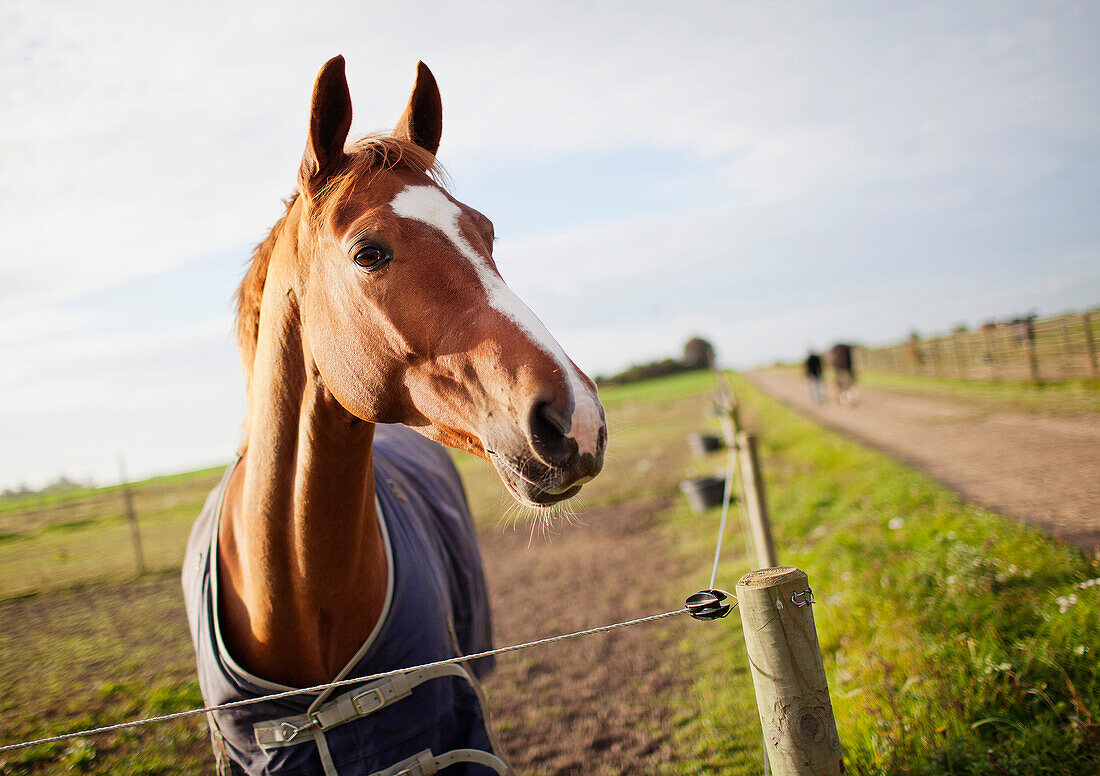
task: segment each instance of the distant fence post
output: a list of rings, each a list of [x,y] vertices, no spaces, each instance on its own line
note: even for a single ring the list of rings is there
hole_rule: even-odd
[[[1067,359],[1071,358],[1073,354],[1073,349],[1072,340],[1068,324],[1068,316],[1062,316],[1058,321],[1060,334],[1061,350],[1062,356]]]
[[[131,490],[127,478],[123,459],[120,455],[119,463],[121,478],[121,486],[135,559],[136,569],[139,576],[144,575],[146,570],[143,555],[139,529]]]
[[[966,379],[966,372],[963,337],[963,333],[957,332],[950,338],[955,359],[957,375],[960,380]]]
[[[929,343],[934,376],[938,379],[943,377],[940,358],[940,353],[937,339],[932,339]]]
[[[716,410],[727,446],[731,448],[735,447],[737,434],[740,430],[740,423],[738,403],[736,396],[723,370],[716,370],[717,391],[716,398]]]
[[[1084,331],[1084,338],[1089,364],[1090,372],[1093,379],[1098,379],[1098,369],[1096,352],[1092,335],[1090,313],[1086,312],[1081,315]]]
[[[1030,322],[1025,325],[1025,331],[1023,341],[1025,353],[1028,363],[1030,378],[1035,383],[1041,382],[1038,357],[1035,345],[1034,333]]]
[[[723,434],[723,437],[728,447],[735,447],[737,436],[740,430],[739,412],[735,404],[725,408],[719,408],[718,415]]]
[[[759,464],[755,437],[745,432],[739,432],[736,437],[741,475],[745,493],[745,500],[756,551],[758,568],[769,568],[778,565],[769,521],[763,481]]]
[[[1029,340],[1025,340],[1026,344],[1025,349],[1028,360],[1030,378],[1034,382],[1040,382],[1041,380],[1037,353],[1033,343]]]
[[[995,344],[993,336],[993,328],[983,325],[982,330],[985,352],[990,372],[990,380],[996,381],[997,377]]]
[[[735,586],[768,759],[774,776],[838,776],[845,771],[813,614],[813,596],[805,573],[795,567],[778,567],[749,572]]]

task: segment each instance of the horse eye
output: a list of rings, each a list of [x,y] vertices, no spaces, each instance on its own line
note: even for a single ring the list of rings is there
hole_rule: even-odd
[[[353,260],[360,267],[367,270],[371,270],[378,269],[392,259],[392,254],[385,250],[376,246],[366,246],[358,250],[355,254]]]

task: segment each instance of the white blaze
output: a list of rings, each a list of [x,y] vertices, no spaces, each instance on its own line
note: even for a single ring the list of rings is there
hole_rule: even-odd
[[[561,347],[538,318],[489,266],[487,258],[479,254],[463,236],[459,224],[461,209],[438,188],[433,186],[408,186],[398,193],[391,202],[392,209],[398,216],[423,222],[437,229],[445,235],[471,263],[486,291],[488,304],[512,321],[521,329],[557,363],[561,372],[568,379],[574,402],[574,410],[571,422],[571,434],[578,444],[579,452],[595,454],[598,431],[601,425],[600,413],[594,396],[584,383]]]

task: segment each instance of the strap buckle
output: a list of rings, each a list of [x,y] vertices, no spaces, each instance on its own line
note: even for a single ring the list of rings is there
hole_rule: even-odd
[[[352,705],[360,715],[366,715],[374,712],[385,706],[388,703],[380,687],[375,687],[356,695],[351,698]]]
[[[292,745],[300,740],[312,740],[312,736],[306,738],[305,734],[315,729],[316,723],[300,716],[289,718],[266,724],[260,724],[253,727],[257,743],[262,749]]]
[[[281,734],[283,741],[288,743],[292,741],[301,733],[316,724],[315,721],[299,726],[294,725],[285,721],[280,724],[278,729]]]

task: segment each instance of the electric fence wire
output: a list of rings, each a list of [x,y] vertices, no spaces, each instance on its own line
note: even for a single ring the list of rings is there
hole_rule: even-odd
[[[732,496],[735,462],[735,448],[730,444],[727,459],[722,508],[714,559],[708,589],[715,589],[724,535],[726,530],[727,519]]]

